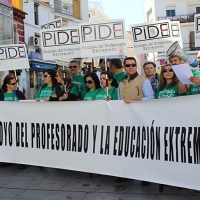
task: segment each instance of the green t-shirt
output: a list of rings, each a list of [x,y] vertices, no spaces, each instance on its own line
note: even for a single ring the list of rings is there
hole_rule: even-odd
[[[190,89],[188,90],[186,94],[189,95],[200,94],[200,87],[193,84],[191,84],[190,87]],[[193,76],[195,76],[200,77],[200,71],[197,71],[193,69],[191,69],[191,70],[193,74]]]
[[[44,99],[49,97],[53,94],[55,93],[55,89],[54,88],[53,90],[51,86],[46,86],[44,87],[40,87],[35,96],[35,98],[39,98],[40,100],[44,100]]]
[[[98,89],[91,91],[87,92],[84,98],[84,101],[95,100],[97,94],[100,89]]]
[[[113,75],[113,76],[117,81],[119,83],[124,79],[127,74],[125,73],[127,72],[122,71],[122,72],[116,75]]]
[[[158,87],[158,90],[156,95],[156,99],[165,98],[169,98],[173,97],[180,96],[178,92],[178,84],[174,85],[175,86],[170,86],[167,84],[162,91],[160,91],[160,87]]]
[[[111,87],[108,91],[108,98],[110,98],[112,100],[118,100],[118,89],[112,86]],[[100,89],[99,89],[96,95],[95,101],[96,100],[106,100],[107,97],[107,93],[104,89],[104,88]]]
[[[19,100],[15,94],[14,92],[10,93],[8,93],[4,92],[4,101],[19,101]],[[14,97],[14,98],[13,99],[13,97]]]
[[[86,93],[86,85],[84,81],[84,76],[81,74],[77,75],[79,76],[72,76],[73,83],[77,84],[79,88],[81,95],[81,97],[83,100]]]

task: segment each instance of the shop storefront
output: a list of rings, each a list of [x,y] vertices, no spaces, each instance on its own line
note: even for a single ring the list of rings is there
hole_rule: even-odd
[[[41,53],[34,52],[30,52],[28,56],[29,58],[30,68],[29,72],[30,80],[30,88],[29,93],[30,99],[33,99],[35,94],[39,87],[43,85],[44,84],[43,75],[43,71],[47,69],[52,69],[56,70],[56,62],[54,61],[43,61],[43,58]]]

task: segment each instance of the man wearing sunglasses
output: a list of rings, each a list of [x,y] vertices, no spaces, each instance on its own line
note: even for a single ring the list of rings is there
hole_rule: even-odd
[[[80,92],[80,94],[78,98],[83,99],[84,99],[84,97],[86,93],[86,85],[84,81],[84,77],[81,73],[80,75],[80,67],[78,61],[74,60],[73,60],[71,61],[70,62],[69,67],[71,75],[72,75],[72,79],[74,84],[77,84]]]
[[[124,72],[123,69],[122,63],[120,59],[110,59],[109,65],[109,69],[110,71],[113,75],[113,76],[117,81],[119,83],[125,78],[126,74],[125,70]]]
[[[142,76],[137,73],[137,63],[135,58],[133,57],[127,57],[126,59],[125,57],[124,64],[125,70],[127,74],[124,79],[124,80],[120,82],[119,87],[119,99],[124,100],[124,102],[129,104],[130,103],[135,101],[146,100],[154,99],[154,92],[150,83],[149,80]]]

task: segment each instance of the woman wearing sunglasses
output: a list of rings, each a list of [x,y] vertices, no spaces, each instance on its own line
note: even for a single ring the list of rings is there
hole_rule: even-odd
[[[56,75],[56,71],[52,69],[48,69],[43,71],[44,85],[40,87],[35,96],[35,100],[38,101],[42,100],[46,101],[50,101],[49,100],[51,96],[51,95],[55,93],[55,88],[57,84],[56,77],[55,79]]]
[[[59,85],[56,88],[56,94],[54,94],[50,97],[50,101],[56,100],[65,101],[76,101],[78,98],[80,91],[79,93],[78,85],[77,85],[72,82],[72,78],[70,73],[67,69],[63,70],[64,69],[58,69],[56,73],[56,79]]]
[[[99,89],[101,88],[100,82],[98,77],[96,73],[92,72],[90,73],[89,73],[84,76],[84,80],[87,87],[87,92],[84,98],[84,101],[93,100],[95,100],[98,90]]]
[[[156,96],[157,99],[163,98],[167,98],[179,96],[178,89],[178,80],[172,68],[171,64],[167,64],[163,66],[162,65],[160,76],[160,80],[158,90]]]
[[[104,71],[105,72],[101,72],[100,79],[101,86],[104,88],[99,89],[96,95],[95,101],[96,100],[118,100],[118,82],[113,77],[110,72]],[[108,86],[106,83],[106,76],[107,74],[108,82]],[[108,97],[107,94],[107,85],[108,87]]]
[[[21,91],[17,90],[17,82],[14,76],[11,76],[9,73],[4,79],[2,87],[2,92],[0,94],[0,101],[14,101],[25,100],[25,96],[24,95]]]

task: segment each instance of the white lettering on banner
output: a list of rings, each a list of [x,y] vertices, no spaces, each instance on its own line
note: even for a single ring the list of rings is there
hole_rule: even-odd
[[[12,46],[4,47],[0,46],[0,60],[12,59],[25,58],[26,58],[26,50],[24,46],[20,46],[20,45],[18,46]]]
[[[121,101],[100,101],[78,102],[53,102],[54,106],[50,106],[51,102],[12,102],[13,106],[11,111],[9,108],[10,104],[6,102],[1,102],[0,107],[0,162],[10,162],[51,167],[82,171],[86,172],[110,175],[149,181],[200,190],[198,172],[199,174],[200,156],[200,130],[198,118],[194,114],[196,110],[196,104],[200,99],[199,95],[191,96],[139,102],[128,105]],[[81,113],[87,113],[87,117],[78,116],[74,106]],[[13,115],[13,113],[18,113],[24,110],[29,111],[22,115]],[[58,110],[62,110],[63,115],[54,115]],[[173,115],[169,111],[169,107],[173,111]],[[195,116],[191,120],[187,116]],[[41,156],[30,156],[39,154]],[[94,114],[94,108],[96,108],[96,112]],[[126,114],[122,116],[122,111]]]
[[[156,52],[160,52],[167,51],[167,50],[174,41],[178,41],[181,47],[182,47],[182,40],[180,28],[180,23],[181,22],[165,20],[167,21],[159,21],[155,22],[136,25],[132,25],[131,28],[133,40],[134,53],[136,54],[140,54]]]
[[[194,23],[195,37],[195,47],[199,47],[200,45],[200,14],[198,14],[194,16],[194,22],[196,23]]]

